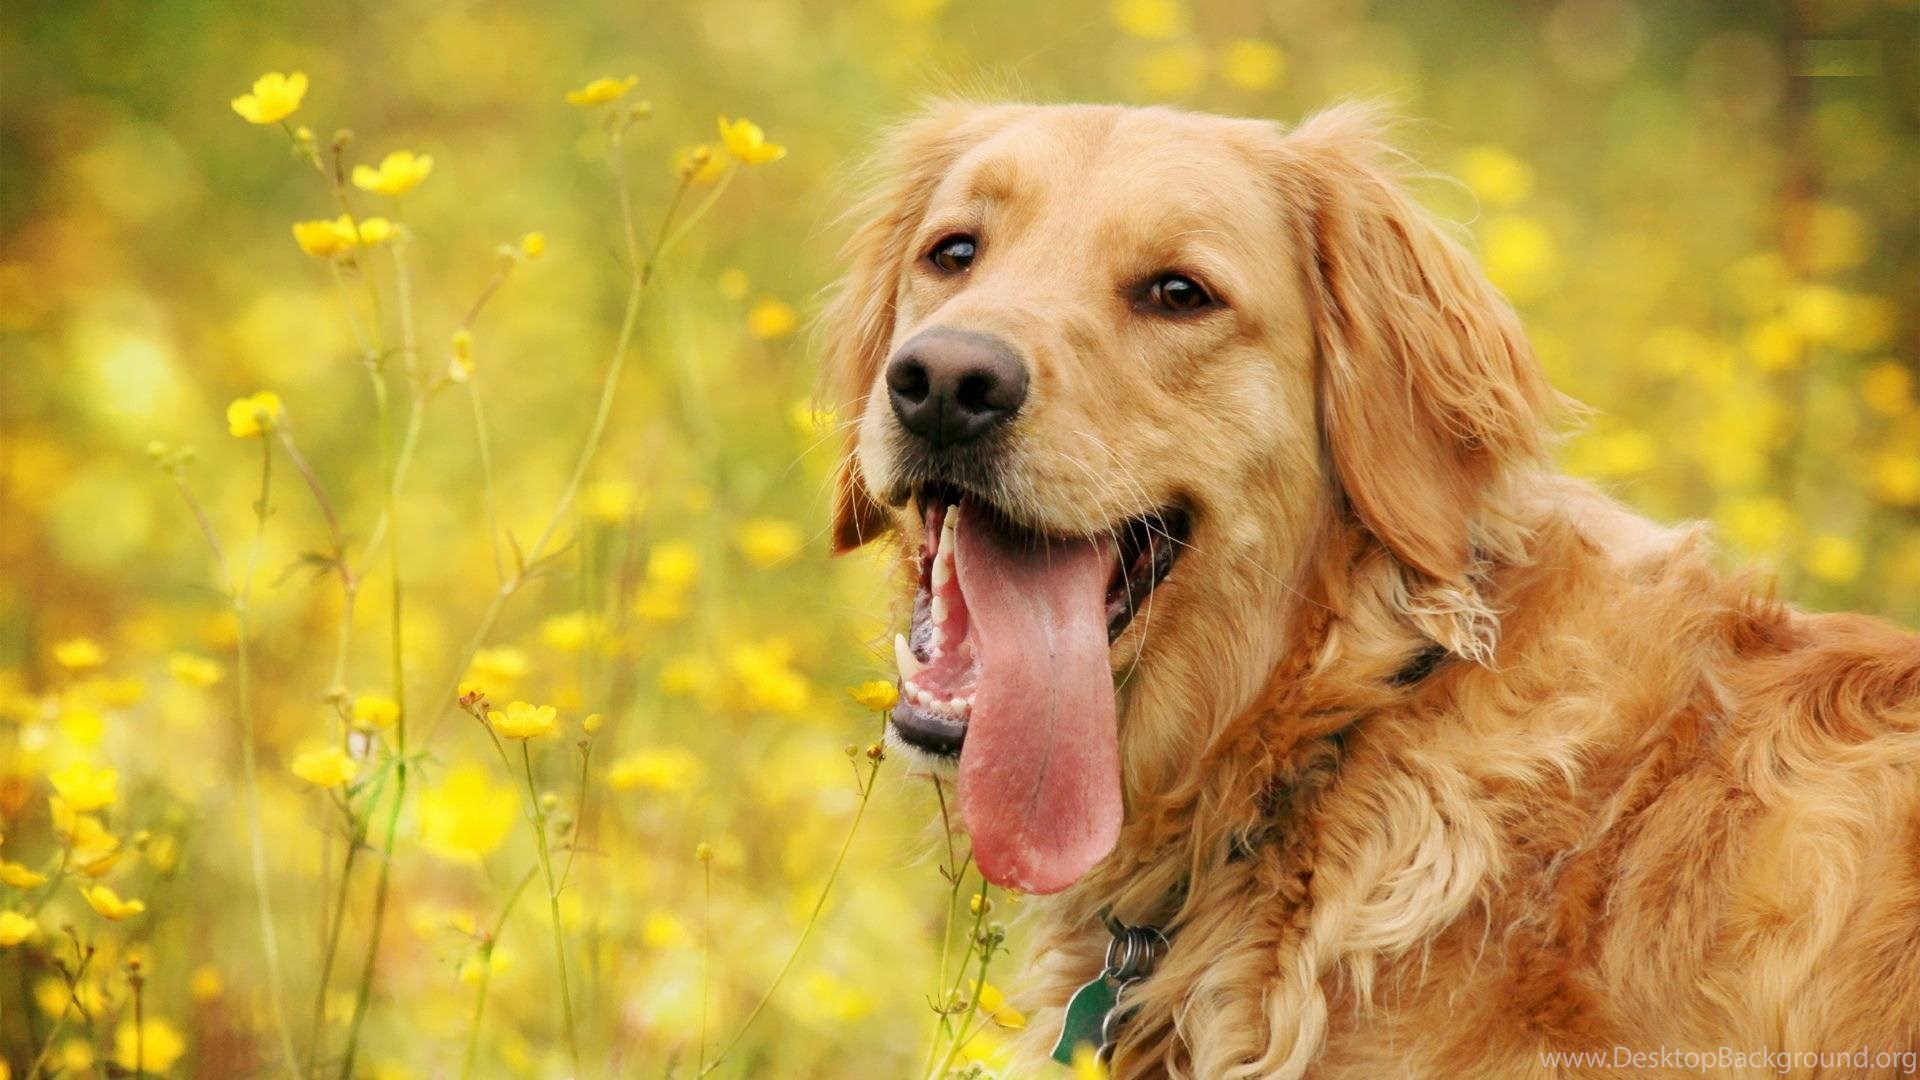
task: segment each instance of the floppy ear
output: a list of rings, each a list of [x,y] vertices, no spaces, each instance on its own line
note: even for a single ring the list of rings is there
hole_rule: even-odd
[[[848,269],[821,318],[823,357],[822,392],[847,433],[835,482],[831,529],[835,554],[852,550],[886,532],[891,520],[867,489],[854,452],[859,421],[871,389],[891,349],[899,288],[907,266],[917,253],[909,250],[940,178],[965,149],[1011,121],[1024,106],[986,106],[951,101],[938,103],[885,135],[877,165],[875,190],[848,213],[860,222],[842,250]]]
[[[1320,351],[1319,390],[1323,431],[1341,491],[1356,517],[1403,565],[1441,585],[1468,590],[1479,518],[1503,473],[1532,465],[1544,458],[1547,420],[1555,401],[1512,309],[1469,256],[1399,187],[1388,165],[1398,156],[1380,140],[1378,115],[1368,107],[1347,105],[1313,116],[1281,140],[1283,195],[1297,209],[1313,323]]]

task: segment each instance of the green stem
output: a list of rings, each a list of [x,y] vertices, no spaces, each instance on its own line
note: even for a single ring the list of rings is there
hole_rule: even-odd
[[[567,970],[564,936],[559,907],[559,890],[553,868],[547,836],[547,821],[534,780],[528,739],[521,741],[524,768],[540,864],[545,876],[547,886],[556,966],[559,978],[564,1023],[572,1066],[575,1076],[580,1072],[580,1059]]]
[[[702,934],[700,1024],[699,1031],[698,1062],[695,1077],[705,1075],[710,991],[711,947],[711,854],[701,860],[703,876]]]
[[[737,1031],[710,1063],[706,1064],[696,1076],[702,1076],[718,1068],[760,1016],[795,963],[817,922],[842,868],[872,796],[880,761],[875,759],[870,767],[855,814],[821,891],[792,949],[773,980]]]
[[[368,817],[355,817],[341,871],[341,875],[329,921],[329,927],[322,965],[315,993],[310,1040],[306,1066],[307,1076],[313,1074],[324,1035],[326,995],[346,919],[352,874],[359,852],[365,846],[368,824]],[[366,806],[369,815],[378,802],[385,786],[386,774],[383,769],[370,788]]]
[[[232,604],[237,626],[236,663],[236,689],[241,739],[241,756],[249,819],[250,858],[269,992],[269,1002],[287,1074],[297,1076],[297,1058],[285,1017],[278,943],[270,891],[259,787],[252,701],[250,657],[252,638],[250,609],[251,587],[261,557],[271,494],[273,445],[264,434],[260,438],[262,457],[260,491],[255,506],[255,530],[241,575],[234,583]]]
[[[979,929],[987,909],[987,883],[983,876],[979,895],[978,910],[975,921],[974,941],[980,957],[978,971],[961,1026],[954,1036],[947,1053],[934,1071],[928,1074],[928,1080],[937,1080],[945,1076],[969,1039],[977,1014],[980,997],[986,985],[986,972],[992,956],[992,947],[979,941]],[[962,977],[966,968],[962,964]]]
[[[482,949],[480,982],[477,988],[470,1032],[464,1056],[461,1074],[462,1080],[471,1077],[477,1056],[481,1023],[490,982],[492,953],[504,928],[505,923],[537,872],[538,867],[528,869],[511,893]]]

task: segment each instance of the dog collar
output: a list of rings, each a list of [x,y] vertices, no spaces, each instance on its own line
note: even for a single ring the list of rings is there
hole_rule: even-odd
[[[1151,975],[1170,946],[1167,936],[1156,926],[1123,924],[1107,910],[1101,917],[1110,935],[1101,972],[1074,992],[1066,1008],[1061,1035],[1052,1052],[1053,1059],[1063,1064],[1071,1064],[1076,1050],[1083,1044],[1091,1047],[1102,1062],[1111,1059],[1119,1027],[1131,1013],[1124,1003],[1127,990],[1138,981]]]

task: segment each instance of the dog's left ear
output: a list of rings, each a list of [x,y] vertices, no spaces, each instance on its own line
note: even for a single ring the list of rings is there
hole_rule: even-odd
[[[1469,256],[1398,184],[1387,164],[1397,156],[1379,137],[1380,120],[1367,106],[1342,106],[1311,118],[1279,141],[1281,196],[1294,212],[1319,353],[1321,423],[1341,491],[1359,521],[1406,567],[1443,588],[1468,593],[1479,521],[1502,474],[1537,464],[1545,457],[1547,421],[1557,397],[1546,382],[1514,312]]]
[[[860,222],[842,250],[848,269],[820,321],[823,359],[822,394],[848,432],[835,482],[831,532],[835,554],[847,552],[883,534],[892,525],[888,514],[870,495],[854,452],[858,421],[868,394],[892,346],[897,298],[903,272],[916,253],[909,249],[926,214],[937,183],[963,151],[1016,118],[1027,106],[941,101],[884,135],[876,170],[878,185],[848,215]]]

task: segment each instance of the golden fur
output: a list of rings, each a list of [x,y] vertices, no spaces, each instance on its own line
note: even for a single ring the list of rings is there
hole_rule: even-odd
[[[1097,911],[1166,927],[1174,947],[1137,996],[1113,1066],[1120,1077],[1602,1076],[1626,1070],[1550,1063],[1543,1051],[1920,1051],[1920,640],[1866,617],[1799,613],[1718,572],[1703,529],[1662,530],[1547,466],[1548,431],[1557,406],[1512,311],[1462,249],[1401,190],[1371,112],[1343,106],[1292,128],[1155,109],[949,105],[891,134],[885,176],[849,246],[851,269],[826,322],[828,384],[855,431],[835,493],[835,538],[843,550],[894,529],[917,548],[915,516],[885,506],[895,450],[879,369],[898,343],[931,324],[998,333],[1027,357],[1034,385],[1002,467],[1016,512],[1043,529],[1085,535],[1177,499],[1193,511],[1191,547],[1115,647],[1127,816],[1118,849],[1064,894],[1032,900],[1036,957],[1023,976],[1034,1051],[1057,1035],[1064,998],[1097,970],[1106,939]],[[1203,320],[1167,320],[1130,308],[1125,285],[1171,266],[1202,276],[1228,309]],[[919,257],[943,234],[977,232],[980,260],[959,280],[924,274]],[[1788,1063],[1785,1076],[1897,1074],[1888,1067]],[[1422,678],[1410,664],[1437,643],[1448,655]],[[1670,1060],[1631,1075],[1699,1074]]]

